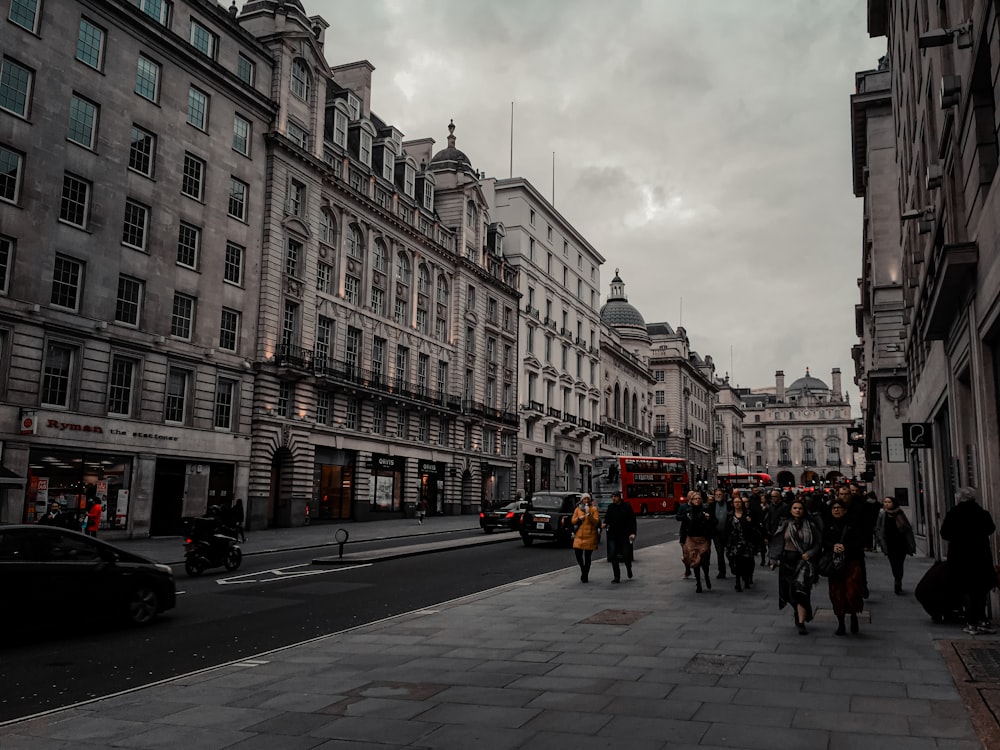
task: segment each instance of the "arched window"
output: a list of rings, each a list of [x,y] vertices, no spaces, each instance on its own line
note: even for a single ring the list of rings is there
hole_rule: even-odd
[[[425,295],[429,294],[430,288],[430,275],[425,265],[421,264],[418,271],[418,294]]]
[[[309,101],[311,85],[311,75],[305,62],[301,59],[297,59],[292,62],[291,77],[291,89],[292,93],[301,99]]]
[[[618,384],[616,384],[614,390],[614,411],[613,418],[620,421],[621,415],[621,393],[620,388]]]
[[[376,240],[374,250],[372,257],[373,259],[373,269],[385,274],[387,270],[387,251],[385,245],[381,240]]]
[[[411,280],[411,273],[409,261],[405,253],[401,252],[397,255],[396,274],[397,281],[406,285],[409,285]]]
[[[779,450],[779,457],[780,465],[791,466],[790,447],[788,440],[780,440],[778,444]]]
[[[347,239],[347,254],[353,258],[362,259],[364,251],[363,237],[360,228],[356,225],[351,225]]]
[[[628,388],[624,388],[623,409],[623,421],[626,425],[630,423],[630,405],[629,392]]]
[[[319,237],[320,242],[331,246],[335,246],[336,228],[336,221],[332,213],[328,209],[323,209],[320,216]]]
[[[448,291],[448,286],[445,277],[442,275],[438,277],[436,284],[436,300],[438,304],[447,305],[449,296]]]
[[[477,213],[475,204],[470,200],[467,204],[466,224],[470,227],[476,227],[476,221]]]
[[[635,393],[633,393],[632,400],[632,427],[639,427],[639,417],[638,402],[637,397]]]
[[[808,465],[813,465],[816,463],[815,448],[815,444],[814,440],[810,438],[803,439],[803,464]]]

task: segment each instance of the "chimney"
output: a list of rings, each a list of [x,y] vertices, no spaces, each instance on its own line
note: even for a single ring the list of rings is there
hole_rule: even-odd
[[[832,379],[832,388],[831,399],[836,402],[840,402],[842,399],[842,393],[841,372],[840,368],[833,368],[831,373]]]
[[[784,373],[782,370],[778,370],[775,375],[776,379],[776,399],[778,403],[783,403],[785,396]]]

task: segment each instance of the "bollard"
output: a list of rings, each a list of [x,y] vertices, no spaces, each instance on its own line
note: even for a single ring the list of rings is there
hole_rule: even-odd
[[[339,546],[339,558],[342,559],[345,545],[349,538],[349,532],[343,528],[339,528],[335,534],[335,539]]]

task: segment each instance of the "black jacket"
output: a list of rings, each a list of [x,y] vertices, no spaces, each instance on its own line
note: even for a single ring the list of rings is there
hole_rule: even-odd
[[[711,538],[715,535],[717,522],[715,516],[704,505],[698,506],[690,505],[687,517],[681,522],[680,539],[682,543],[690,536]]]
[[[630,505],[623,503],[612,503],[605,512],[604,524],[607,528],[608,537],[620,541],[625,541],[632,535],[636,534],[636,520],[634,512]]]

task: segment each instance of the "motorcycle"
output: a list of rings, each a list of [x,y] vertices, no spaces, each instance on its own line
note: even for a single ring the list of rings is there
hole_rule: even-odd
[[[229,571],[237,570],[242,563],[242,551],[236,540],[236,532],[221,522],[216,515],[185,519],[187,526],[185,536],[185,569],[189,576],[198,577],[208,568],[223,566]]]

